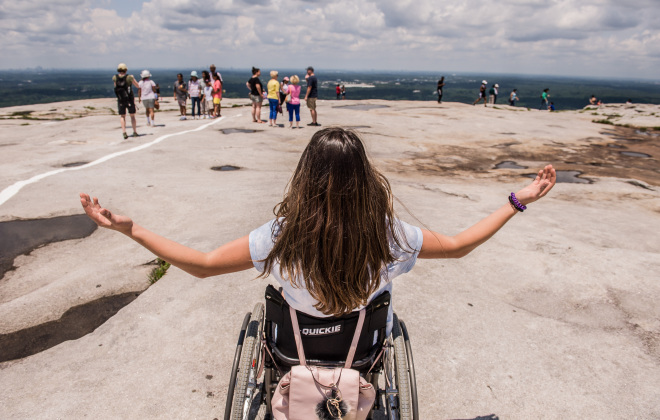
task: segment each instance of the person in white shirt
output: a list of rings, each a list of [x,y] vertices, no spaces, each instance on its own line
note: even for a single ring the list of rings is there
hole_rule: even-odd
[[[156,84],[151,78],[151,73],[147,70],[143,70],[141,73],[141,79],[139,83],[138,94],[139,100],[144,106],[147,119],[147,126],[155,126],[155,102],[157,98],[156,91]]]
[[[81,192],[80,200],[86,214],[99,226],[123,233],[162,259],[199,278],[203,278],[255,268],[264,277],[271,275],[283,288],[282,293],[291,307],[306,314],[319,317],[340,316],[364,307],[380,292],[391,289],[395,277],[410,271],[419,258],[437,259],[463,257],[488,240],[513,217],[547,194],[556,183],[556,173],[551,164],[544,167],[528,186],[502,199],[502,205],[473,226],[454,236],[448,236],[410,225],[398,219],[393,208],[394,200],[389,182],[368,159],[362,142],[355,132],[337,127],[332,127],[315,132],[302,155],[281,202],[275,208],[275,218],[250,233],[209,252],[198,251],[150,232],[128,218],[102,207],[97,199]],[[515,267],[510,276],[515,280]]]
[[[197,108],[197,118],[201,118],[201,97],[202,93],[200,84],[198,79],[198,75],[196,71],[191,71],[191,78],[188,84],[188,94],[191,99],[191,108],[192,118],[195,119],[195,108]]]

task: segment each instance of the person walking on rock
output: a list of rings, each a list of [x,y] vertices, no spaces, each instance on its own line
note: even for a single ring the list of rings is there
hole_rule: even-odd
[[[486,93],[487,85],[487,81],[483,79],[481,86],[480,85],[479,95],[478,99],[473,102],[473,105],[475,105],[481,101],[482,99],[484,102],[484,106],[487,106],[487,91]]]
[[[509,97],[509,105],[511,106],[515,106],[515,102],[520,99],[519,98],[517,94],[517,89],[513,89]]]
[[[139,100],[145,108],[145,112],[147,119],[147,125],[155,126],[155,110],[154,112],[156,97],[156,85],[152,79],[151,81],[151,73],[147,70],[143,70],[141,73],[141,81],[138,83],[139,87],[138,92]]]
[[[318,81],[314,73],[314,69],[311,65],[307,69],[307,88],[305,98],[306,104],[310,111],[312,122],[307,125],[312,126],[321,126],[317,121],[317,113],[316,109],[318,94]]]
[[[550,94],[549,96],[549,88],[545,88],[542,93],[541,96],[541,104],[539,110],[548,110],[549,106],[549,104],[548,106]]]
[[[140,88],[133,75],[127,75],[127,65],[121,62],[117,68],[117,74],[112,78],[114,86],[114,90],[117,98],[118,110],[120,117],[123,136],[124,140],[128,138],[126,131],[126,111],[128,110],[131,120],[133,131],[132,137],[138,137],[136,128],[137,124],[135,115],[136,109],[134,101],[134,95],[132,87]]]
[[[186,84],[183,78],[183,73],[177,73],[177,79],[174,83],[173,91],[174,99],[178,103],[180,111],[180,120],[186,120],[186,106],[188,91],[186,88]]]
[[[446,77],[442,76],[437,85],[438,103],[442,103],[443,91],[444,85],[445,87],[445,81],[444,83],[445,78]]]

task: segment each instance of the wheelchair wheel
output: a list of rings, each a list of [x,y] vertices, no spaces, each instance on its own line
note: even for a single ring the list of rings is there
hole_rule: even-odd
[[[231,407],[227,406],[225,419],[231,408],[230,420],[242,420],[247,419],[251,411],[256,397],[261,398],[261,393],[258,387],[257,375],[259,372],[261,361],[261,334],[263,326],[264,307],[262,303],[258,303],[255,307],[250,318],[242,348],[238,365],[234,387]],[[230,386],[233,379],[234,378],[230,378]],[[228,394],[228,401],[231,399]]]
[[[413,383],[415,381],[414,370],[409,368],[412,361],[412,354],[409,360],[407,349],[410,347],[407,338],[407,334],[404,335],[402,326],[396,314],[394,314],[392,333],[384,357],[385,397],[385,406],[387,415],[389,419],[405,420],[417,420],[417,408],[416,387]]]

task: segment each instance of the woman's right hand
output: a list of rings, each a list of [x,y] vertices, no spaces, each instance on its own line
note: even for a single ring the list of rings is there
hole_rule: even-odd
[[[524,205],[534,202],[543,197],[552,189],[556,182],[556,172],[552,165],[547,165],[538,172],[534,180],[531,184],[515,193],[517,199]]]
[[[115,230],[125,234],[130,234],[134,222],[128,217],[112,213],[108,210],[101,207],[96,196],[92,200],[88,194],[80,193],[80,200],[83,208],[88,217],[94,221],[98,226],[113,230]]]

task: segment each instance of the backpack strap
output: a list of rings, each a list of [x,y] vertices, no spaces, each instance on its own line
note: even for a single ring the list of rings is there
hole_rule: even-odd
[[[345,368],[351,368],[363,326],[365,317],[365,310],[364,308],[360,310],[358,320],[347,358],[345,364]],[[293,307],[289,306],[290,314],[299,360],[302,366],[306,366],[306,361],[300,333],[300,328],[298,322],[296,310]]]
[[[346,360],[345,368],[350,369],[352,366],[353,361],[359,339],[363,327],[365,316],[365,310],[364,308],[360,310],[359,315],[358,321],[350,348],[349,353]]]
[[[300,332],[300,330],[295,309],[289,305],[290,312],[290,316],[292,324],[298,355],[301,366],[306,366],[306,361],[303,347]]]

